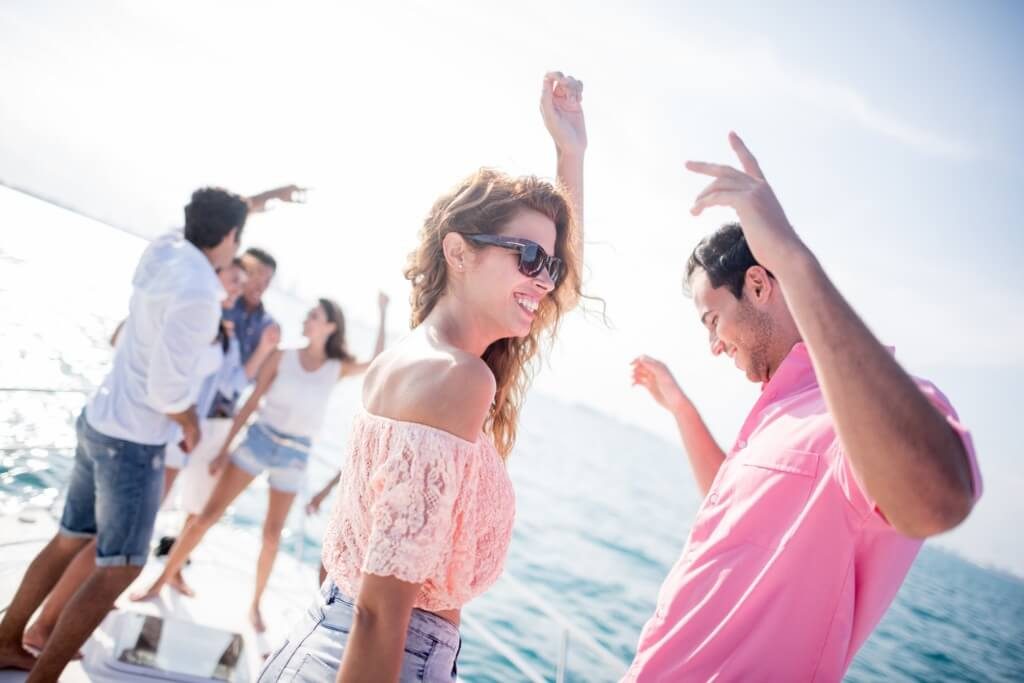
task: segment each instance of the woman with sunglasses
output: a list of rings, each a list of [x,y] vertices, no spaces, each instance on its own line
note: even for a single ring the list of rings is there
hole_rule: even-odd
[[[321,596],[266,665],[259,681],[455,681],[459,639],[460,608],[495,582],[503,568],[514,518],[514,495],[505,465],[515,440],[520,408],[540,345],[554,336],[561,315],[576,305],[580,295],[583,156],[586,142],[580,82],[556,72],[544,77],[540,111],[557,149],[559,187],[531,176],[515,178],[489,168],[478,171],[437,200],[426,219],[404,274],[412,282],[412,334],[373,361],[363,385],[363,409],[354,420],[335,506],[324,540],[323,563],[328,573]]]

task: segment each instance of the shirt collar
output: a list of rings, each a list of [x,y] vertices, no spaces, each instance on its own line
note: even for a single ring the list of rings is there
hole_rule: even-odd
[[[805,343],[799,340],[791,349],[769,380],[762,384],[762,394],[759,403],[771,401],[791,395],[817,384],[817,380],[809,352]]]
[[[762,404],[789,396],[800,392],[818,383],[814,367],[810,355],[809,350],[803,341],[798,341],[791,349],[769,381],[762,384],[762,395],[758,402]],[[884,346],[891,355],[895,355],[895,348],[891,346]]]

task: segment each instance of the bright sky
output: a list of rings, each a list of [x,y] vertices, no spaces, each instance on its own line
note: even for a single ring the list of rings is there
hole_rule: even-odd
[[[791,219],[858,310],[912,371],[938,382],[974,430],[988,489],[972,520],[944,541],[976,559],[1024,572],[1024,547],[1010,538],[1024,511],[1024,473],[1017,439],[1010,436],[1012,391],[1024,378],[1024,313],[1016,289],[1024,242],[1020,230],[1024,39],[1024,7],[1014,3],[856,3],[824,8],[805,3],[767,9],[736,3],[466,3],[206,3],[191,0],[173,3],[20,2],[0,5],[0,178],[147,236],[181,223],[181,208],[194,187],[217,183],[247,194],[289,182],[313,186],[307,206],[285,206],[250,221],[244,242],[268,247],[281,261],[277,284],[306,296],[334,295],[356,319],[371,321],[378,286],[393,294],[392,329],[403,329],[407,312],[401,267],[432,199],[481,164],[551,176],[554,154],[536,109],[542,74],[557,68],[583,79],[589,138],[586,193],[588,290],[606,300],[613,327],[574,314],[536,388],[674,437],[670,420],[628,383],[628,361],[642,351],[668,360],[722,441],[730,441],[757,392],[726,360],[710,358],[704,333],[680,287],[683,262],[695,241],[731,216],[721,210],[693,220],[686,210],[704,182],[681,167],[688,157],[730,162],[726,132],[737,129],[756,153]]]

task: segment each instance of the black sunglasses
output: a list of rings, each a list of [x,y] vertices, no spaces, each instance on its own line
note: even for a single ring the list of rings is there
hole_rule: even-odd
[[[518,267],[521,273],[529,277],[536,277],[542,270],[546,268],[553,283],[557,284],[564,270],[564,263],[562,259],[553,256],[549,256],[541,246],[529,240],[498,235],[475,233],[460,233],[467,239],[477,244],[495,246],[519,252],[519,262]]]

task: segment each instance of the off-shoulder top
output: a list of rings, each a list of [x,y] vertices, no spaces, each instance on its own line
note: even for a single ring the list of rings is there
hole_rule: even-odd
[[[514,493],[504,462],[489,438],[483,434],[473,443],[431,426],[381,417],[362,411],[355,417],[347,446],[337,498],[325,536],[322,557],[325,569],[341,590],[356,598],[363,573],[393,577],[423,586],[413,606],[428,611],[456,610],[491,586],[502,572],[511,536],[515,508]]]

